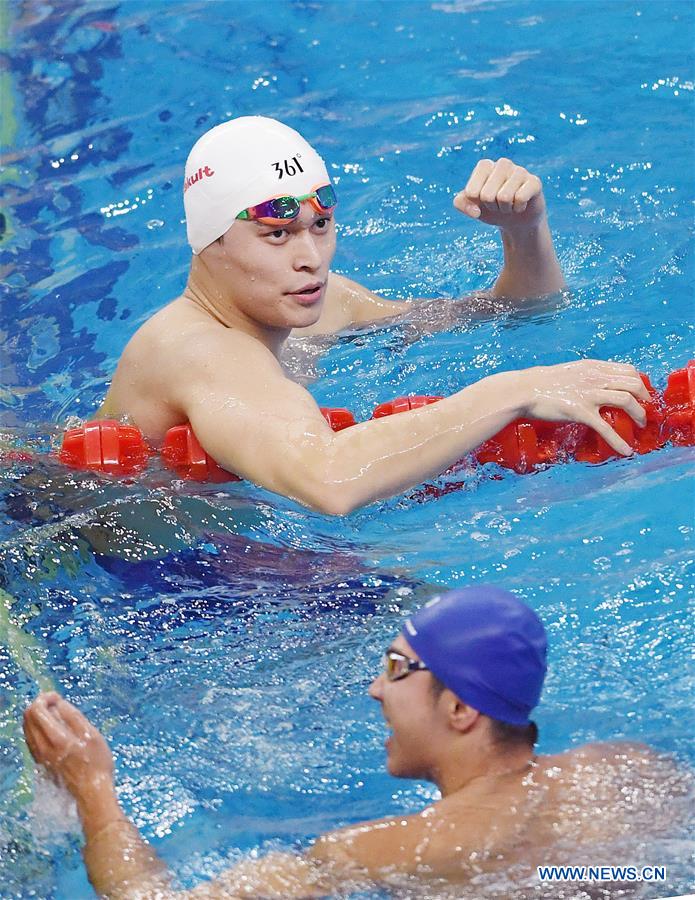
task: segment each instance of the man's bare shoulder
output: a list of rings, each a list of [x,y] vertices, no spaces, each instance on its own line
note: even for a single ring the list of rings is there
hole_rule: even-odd
[[[258,340],[236,329],[228,327],[180,296],[149,318],[130,339],[121,356],[105,400],[100,410],[100,417],[126,417],[139,426],[150,440],[160,441],[169,428],[189,419],[187,399],[193,391],[209,395],[222,392],[229,397],[247,388],[252,375],[259,383],[284,382],[285,377],[278,362],[270,350]]]
[[[470,875],[470,861],[475,858],[477,867],[483,864],[483,859],[502,851],[515,842],[517,834],[529,819],[524,807],[528,790],[523,773],[505,778],[484,779],[472,789],[465,788],[434,802],[418,813],[390,817],[345,828],[324,836],[316,842],[310,854],[313,859],[356,865],[373,876],[388,873],[407,873],[449,878],[455,881],[464,880]]]
[[[557,754],[539,757],[535,779],[546,785],[557,794],[560,801],[563,794],[571,795],[576,791],[588,791],[600,788],[612,794],[628,781],[646,783],[662,777],[675,768],[672,758],[660,754],[642,742],[591,743]]]
[[[237,329],[228,327],[216,319],[209,313],[197,307],[182,295],[158,311],[142,325],[131,339],[123,352],[122,361],[139,360],[156,361],[157,365],[197,365],[205,360],[206,355],[212,352],[223,352],[227,361],[236,359],[239,353],[245,358],[249,354],[261,358],[267,358],[270,365],[274,359],[273,354],[257,339]],[[231,357],[226,357],[230,350],[237,350]]]
[[[554,803],[559,808],[570,808],[573,821],[581,818],[580,809],[589,812],[594,831],[601,825],[600,818],[595,815],[597,808],[604,811],[605,826],[619,830],[620,823],[639,821],[644,828],[657,828],[660,822],[668,822],[680,818],[679,808],[684,800],[693,793],[693,775],[691,770],[666,753],[661,753],[642,743],[626,741],[586,745],[555,756],[544,757],[538,781],[550,787]]]
[[[179,297],[149,318],[133,336],[122,353],[113,381],[113,389],[118,392],[126,384],[129,396],[156,396],[160,401],[180,399],[182,387],[193,387],[198,381],[209,387],[222,380],[230,390],[233,384],[242,385],[252,372],[255,377],[284,378],[281,367],[274,355],[260,340],[235,328],[224,325],[207,312],[198,308],[184,297]]]
[[[568,772],[595,767],[604,767],[619,768],[627,764],[635,768],[665,763],[671,759],[643,743],[634,741],[613,741],[611,742],[586,744],[559,754],[541,757],[545,768],[557,768]]]

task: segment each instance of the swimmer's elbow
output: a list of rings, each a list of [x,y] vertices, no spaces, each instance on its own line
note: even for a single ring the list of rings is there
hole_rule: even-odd
[[[362,505],[360,500],[347,491],[336,490],[334,485],[321,485],[305,498],[298,498],[305,505],[320,513],[336,517],[342,517],[350,514]]]
[[[321,472],[322,466],[317,466],[313,471],[309,472],[305,470],[303,478],[294,482],[285,493],[302,504],[315,511],[325,515],[340,517],[348,515],[369,501],[359,489],[359,484],[354,484],[351,480],[342,481],[336,479],[334,472],[324,476]]]
[[[347,516],[364,504],[352,499],[344,498],[343,499],[331,497],[327,499],[323,510],[324,514],[339,517]]]
[[[301,453],[285,453],[277,462],[273,475],[271,489],[283,494],[311,509],[325,515],[340,517],[348,515],[375,498],[371,495],[368,482],[360,472],[355,473],[354,466],[346,466],[333,442],[321,442],[313,447],[304,446]]]

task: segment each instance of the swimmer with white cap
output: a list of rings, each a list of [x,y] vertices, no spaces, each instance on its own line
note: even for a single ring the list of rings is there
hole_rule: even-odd
[[[546,634],[539,617],[513,594],[495,587],[480,586],[443,593],[411,616],[385,652],[383,670],[370,685],[369,694],[379,703],[391,733],[386,743],[388,770],[392,775],[432,781],[442,795],[423,810],[354,825],[321,836],[305,854],[277,853],[243,861],[216,879],[187,892],[173,889],[167,868],[124,815],[115,794],[112,756],[102,735],[72,704],[53,693],[41,695],[26,711],[24,729],[30,752],[74,795],[86,839],[84,858],[95,892],[104,897],[276,898],[317,897],[388,885],[392,889],[407,886],[415,896],[463,896],[462,885],[474,881],[476,898],[485,896],[486,877],[507,900],[515,896],[514,884],[530,883],[535,897],[540,886],[537,865],[660,863],[644,852],[661,833],[674,835],[674,826],[688,810],[689,775],[643,746],[624,744],[591,744],[551,756],[536,756],[537,729],[530,717],[540,697],[546,670]]]
[[[204,449],[226,470],[324,513],[345,514],[374,500],[391,496],[440,473],[518,417],[581,422],[593,428],[620,454],[630,455],[630,447],[599,414],[601,406],[622,407],[641,426],[646,414],[638,401],[649,398],[636,369],[628,364],[587,360],[520,371],[497,372],[430,406],[333,432],[309,392],[289,378],[278,361],[287,337],[330,332],[417,311],[425,301],[402,303],[386,300],[329,269],[335,251],[337,194],[321,156],[296,131],[273,119],[251,116],[227,121],[204,134],[189,153],[183,183],[188,238],[194,255],[184,293],[145,322],[125,347],[99,416],[113,418],[128,417],[154,446],[160,445],[169,428],[189,422]],[[479,161],[454,204],[463,214],[501,229],[505,265],[488,298],[512,302],[560,291],[565,283],[551,242],[540,179],[506,159]],[[435,301],[444,314],[446,301]]]

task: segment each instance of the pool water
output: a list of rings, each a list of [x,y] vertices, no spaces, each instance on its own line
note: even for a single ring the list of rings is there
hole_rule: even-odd
[[[502,257],[496,233],[456,214],[451,202],[479,158],[507,155],[543,177],[558,252],[572,289],[569,305],[419,335],[402,324],[289,345],[287,364],[323,405],[348,406],[362,419],[382,400],[408,393],[448,394],[494,371],[592,357],[632,361],[659,386],[692,356],[693,7],[690,3],[457,1],[427,3],[237,2],[13,2],[2,9],[2,189],[2,437],[19,448],[48,452],[70,418],[88,418],[99,405],[125,341],[152,312],[183,289],[189,259],[180,193],[183,159],[199,134],[232,115],[270,114],[300,129],[324,154],[340,195],[337,270],[390,297],[454,298],[493,282]],[[542,615],[551,639],[550,674],[538,715],[543,753],[594,740],[637,739],[692,763],[693,450],[669,447],[653,454],[592,467],[572,462],[524,476],[472,464],[432,485],[452,491],[414,490],[334,520],[244,483],[226,487],[182,484],[156,466],[132,483],[65,471],[51,458],[2,466],[0,526],[0,846],[0,894],[5,897],[89,898],[73,816],[63,796],[40,783],[32,802],[18,715],[40,685],[56,685],[103,728],[116,754],[119,794],[127,811],[187,886],[251,851],[302,846],[322,830],[423,805],[437,794],[430,785],[392,780],[384,771],[383,724],[365,690],[403,616],[441,586],[496,582],[516,591]],[[645,862],[668,865],[668,885],[645,887],[645,898],[689,892],[691,843],[675,832]]]

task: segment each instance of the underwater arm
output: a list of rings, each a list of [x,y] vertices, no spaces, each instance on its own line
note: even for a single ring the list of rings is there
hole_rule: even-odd
[[[430,871],[441,866],[441,840],[430,826],[434,824],[430,817],[431,809],[415,815],[388,818],[362,823],[322,835],[304,855],[275,852],[258,859],[244,859],[208,885],[201,885],[189,894],[191,900],[216,900],[223,897],[252,897],[267,900],[288,900],[350,894],[371,889],[386,881],[405,879],[420,872],[425,866]],[[443,855],[448,864],[452,857],[450,840],[446,839]]]

